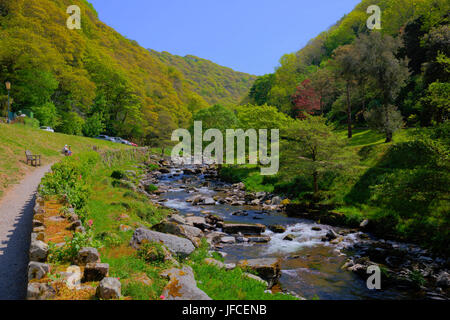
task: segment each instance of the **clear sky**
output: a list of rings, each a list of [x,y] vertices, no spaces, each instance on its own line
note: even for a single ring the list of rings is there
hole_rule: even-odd
[[[273,72],[283,54],[297,51],[305,45],[309,40],[328,28],[356,6],[359,0],[160,0],[87,0],[92,3],[98,12],[101,20],[128,38],[138,41],[141,46],[159,51],[165,51],[182,56],[191,54],[243,72],[259,75]]]

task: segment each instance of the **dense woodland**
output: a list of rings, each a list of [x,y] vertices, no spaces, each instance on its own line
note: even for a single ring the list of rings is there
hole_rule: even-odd
[[[28,110],[33,112],[40,125],[53,127],[60,132],[77,135],[95,136],[101,133],[128,138],[140,143],[158,143],[160,124],[164,124],[164,130],[188,125],[194,111],[209,106],[208,102],[237,103],[253,83],[254,77],[219,66],[205,60],[194,61],[189,57],[186,64],[179,63],[177,58],[150,52],[139,46],[137,42],[124,37],[100,21],[93,6],[84,0],[44,0],[40,1],[14,0],[1,0],[0,5],[0,83],[9,80],[12,84],[11,94],[13,111]],[[67,14],[65,9],[74,3],[81,8],[81,30],[69,30],[66,26]],[[6,113],[6,91],[3,84],[0,89],[0,101],[2,116]]]
[[[243,97],[247,95],[256,78],[257,77],[243,73],[234,71],[232,69],[220,66],[208,60],[197,57],[192,55],[188,55],[184,57],[173,55],[167,52],[158,52],[154,50],[150,50],[151,54],[158,57],[164,63],[176,69],[181,73],[180,78],[184,80],[189,88],[201,96],[209,104],[235,105],[239,103]]]

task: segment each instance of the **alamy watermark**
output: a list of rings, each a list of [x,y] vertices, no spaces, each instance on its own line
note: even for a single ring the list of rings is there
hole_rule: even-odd
[[[366,24],[368,29],[370,30],[377,29],[381,29],[381,10],[379,6],[375,5],[370,5],[367,9],[367,14],[372,14],[367,20]]]
[[[179,142],[172,150],[171,157],[174,162],[180,162],[180,154],[183,155],[184,163],[189,164],[215,163],[220,164],[261,164],[261,175],[273,175],[277,173],[279,169],[279,129],[270,129],[270,154],[268,151],[268,129],[259,129],[258,132],[254,129],[249,129],[245,131],[242,129],[226,129],[225,138],[219,129],[208,129],[203,134],[202,121],[194,121],[194,130],[193,153],[192,152],[192,140],[191,133],[186,129],[177,129],[173,131],[171,139]],[[204,142],[211,142],[206,147],[203,148]],[[224,141],[226,145],[224,154]]]
[[[380,290],[381,288],[381,271],[379,266],[375,265],[371,265],[367,267],[367,274],[371,274],[368,278],[366,282],[367,288],[371,290],[375,289]]]
[[[76,5],[72,5],[67,8],[66,13],[71,15],[67,18],[66,24],[68,29],[72,30],[77,29],[81,29],[81,10],[79,6]]]

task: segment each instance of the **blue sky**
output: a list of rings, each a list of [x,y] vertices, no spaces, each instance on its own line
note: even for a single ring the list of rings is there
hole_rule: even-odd
[[[165,51],[182,56],[191,54],[243,72],[259,75],[273,72],[283,54],[296,51],[304,46],[309,40],[328,28],[356,6],[360,0],[211,0],[89,0],[98,12],[101,20],[128,38],[138,41],[141,46],[159,51]]]

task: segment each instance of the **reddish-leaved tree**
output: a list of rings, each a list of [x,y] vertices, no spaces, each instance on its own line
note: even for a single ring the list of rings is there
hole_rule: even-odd
[[[321,96],[313,87],[310,79],[306,79],[297,87],[296,92],[292,97],[293,108],[295,116],[300,119],[305,119],[305,113],[312,114],[316,113],[316,111],[320,111],[321,105]]]

